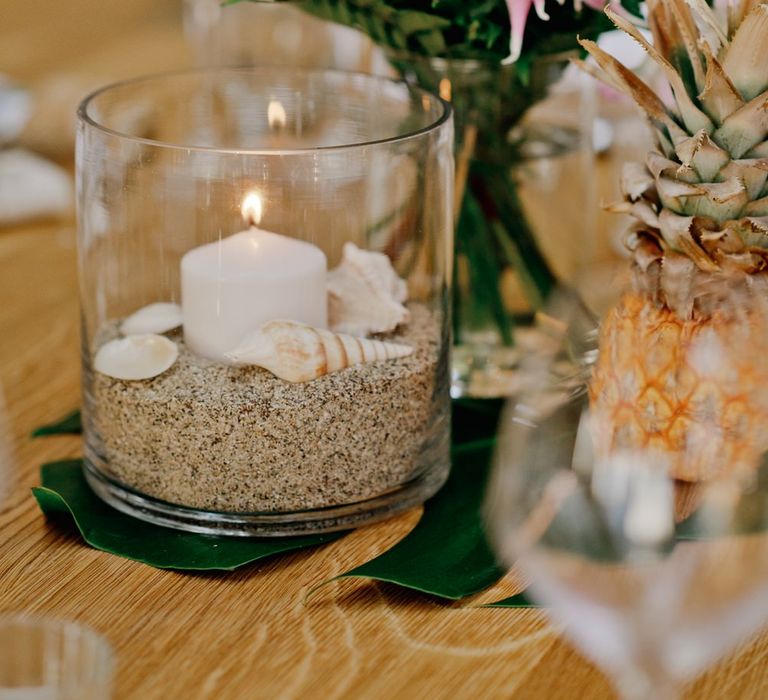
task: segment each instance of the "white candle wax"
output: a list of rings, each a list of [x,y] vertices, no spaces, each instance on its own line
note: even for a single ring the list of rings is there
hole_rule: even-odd
[[[220,241],[195,248],[183,256],[181,263],[181,282],[184,340],[193,352],[218,362],[227,362],[224,354],[235,348],[245,335],[269,320],[280,319],[293,320],[317,327],[327,327],[326,256],[314,245],[260,229],[252,227]]]

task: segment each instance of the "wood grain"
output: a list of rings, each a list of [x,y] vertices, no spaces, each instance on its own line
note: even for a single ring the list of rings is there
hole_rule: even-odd
[[[502,598],[520,588],[512,578],[467,604],[446,604],[389,586],[352,580],[327,585],[306,605],[303,597],[312,585],[361,563],[392,545],[418,520],[418,511],[363,530],[318,550],[274,558],[230,574],[184,574],[157,570],[86,548],[74,533],[49,525],[38,511],[28,489],[37,482],[40,463],[80,454],[79,440],[68,436],[31,441],[29,432],[40,423],[57,419],[79,403],[78,324],[75,238],[72,222],[47,222],[0,231],[0,612],[28,612],[81,620],[105,634],[116,650],[119,665],[117,699],[229,698],[573,698],[599,700],[614,696],[605,678],[567,644],[539,611],[477,609],[478,602]],[[158,69],[183,58],[168,47],[182,48],[173,4],[156,0],[135,0],[130,3],[97,3],[73,0],[65,5],[37,0],[0,25],[0,66],[30,80],[42,80],[55,71],[77,71],[94,64],[117,77],[154,60]],[[768,635],[762,636],[692,685],[689,698],[768,698]],[[12,47],[25,47],[26,59]]]

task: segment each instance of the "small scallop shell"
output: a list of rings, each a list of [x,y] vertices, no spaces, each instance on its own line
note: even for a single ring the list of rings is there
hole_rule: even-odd
[[[125,319],[119,329],[124,336],[147,334],[161,334],[172,330],[182,325],[182,309],[178,304],[166,302],[160,302],[151,304],[140,309]]]
[[[236,364],[254,365],[266,369],[279,378],[289,382],[307,382],[329,373],[341,370],[353,365],[405,357],[413,353],[412,347],[338,334],[290,321],[269,321],[246,337],[238,347],[226,356]]]
[[[94,368],[100,373],[120,380],[140,380],[153,378],[168,370],[175,362],[178,356],[178,348],[172,341],[162,335],[144,334],[113,340],[106,343],[98,350],[94,359]]]
[[[329,306],[329,320],[331,329],[336,332],[365,336],[372,333],[384,333],[392,331],[400,324],[410,320],[410,312],[403,304],[407,299],[408,294],[406,282],[397,275],[389,259],[385,254],[363,250],[349,242],[344,245],[342,261],[338,267],[330,271],[328,276]]]

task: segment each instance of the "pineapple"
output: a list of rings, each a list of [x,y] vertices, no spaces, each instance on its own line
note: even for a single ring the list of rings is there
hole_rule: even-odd
[[[768,68],[768,6],[757,0],[733,0],[722,18],[702,0],[650,0],[647,7],[653,45],[629,21],[609,8],[605,11],[618,27],[639,42],[664,73],[674,98],[667,105],[648,85],[593,42],[580,41],[597,64],[580,62],[584,69],[633,98],[647,116],[657,144],[643,164],[626,164],[621,178],[624,201],[611,207],[635,217],[626,242],[632,253],[632,288],[605,317],[601,329],[599,350],[590,385],[590,407],[594,418],[596,450],[653,448],[663,455],[673,478],[689,481],[707,480],[739,466],[755,467],[768,442],[768,358]]]

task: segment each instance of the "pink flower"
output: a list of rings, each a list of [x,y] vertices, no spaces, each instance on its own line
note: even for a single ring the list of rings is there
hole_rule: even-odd
[[[507,8],[509,13],[511,29],[510,40],[510,55],[503,60],[504,65],[514,63],[520,56],[528,16],[531,6],[533,5],[539,18],[545,21],[549,19],[544,6],[546,0],[506,0]],[[591,8],[600,10],[607,4],[606,0],[574,0],[574,11],[580,11],[583,3]],[[561,5],[565,0],[558,0]]]

